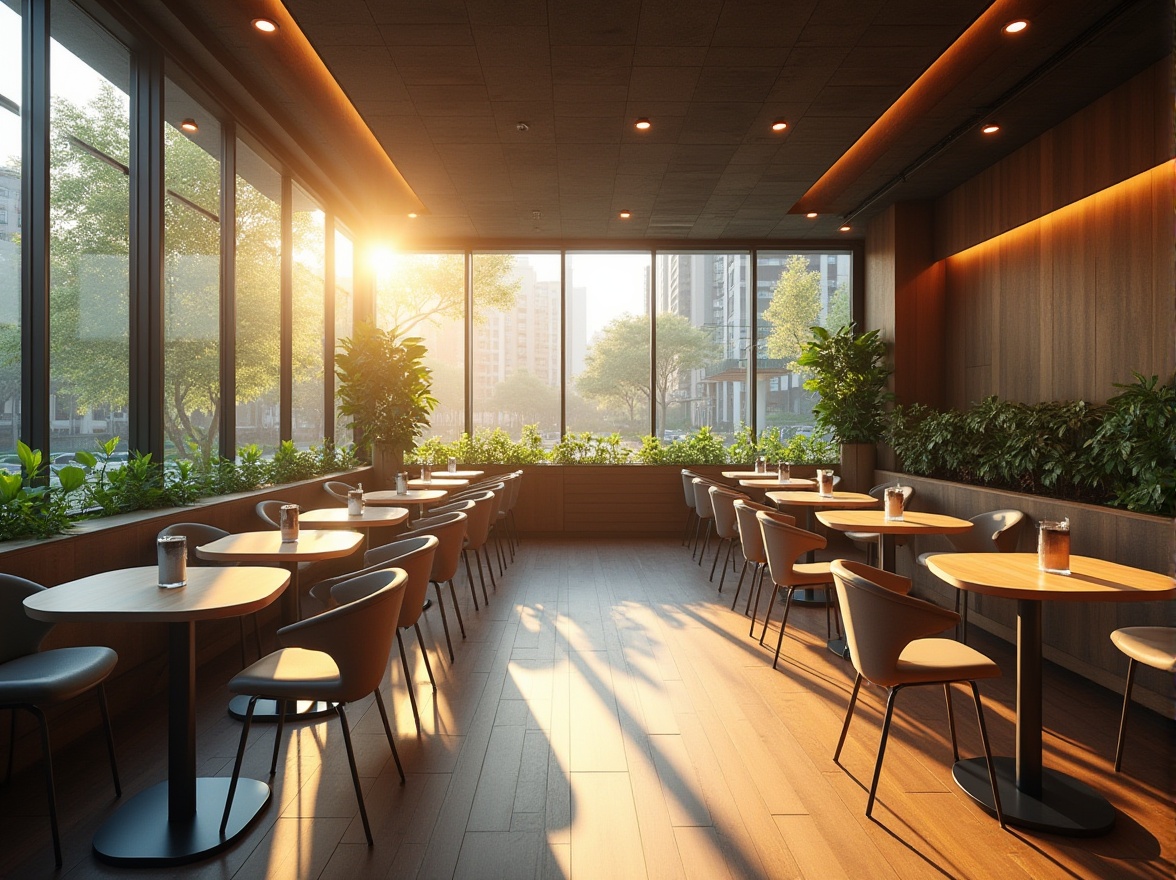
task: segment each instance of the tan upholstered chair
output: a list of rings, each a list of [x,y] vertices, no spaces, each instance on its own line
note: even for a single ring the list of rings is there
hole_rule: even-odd
[[[202,523],[176,523],[166,527],[158,533],[158,537],[181,535],[186,538],[187,562],[188,566],[201,566],[224,565],[225,563],[210,562],[199,557],[195,551],[197,547],[230,535],[230,533],[222,529]],[[240,635],[241,666],[247,665],[245,620],[243,616],[238,616]],[[258,619],[258,613],[248,615],[252,619],[258,657],[262,656],[263,650]]]
[[[743,556],[745,561],[731,606],[734,611],[749,561],[754,565],[745,614],[751,613],[753,594],[755,601],[755,607],[748,636],[753,635],[763,577],[767,569],[767,557],[763,542],[762,530],[755,515],[760,511],[765,511],[773,514],[776,519],[795,525],[793,516],[778,513],[773,507],[741,499],[734,503]]]
[[[940,552],[1012,552],[1016,550],[1025,516],[1022,511],[1011,509],[1001,509],[982,513],[970,518],[973,528],[965,532],[945,536],[953,546],[953,551],[934,551],[920,554],[916,562],[925,567],[929,558]],[[955,598],[955,612],[961,615],[961,621],[957,629],[957,636],[966,644],[967,638],[968,600],[967,591],[957,590]]]
[[[104,683],[117,664],[117,652],[107,647],[66,647],[41,651],[40,645],[53,627],[52,623],[35,620],[27,616],[23,604],[25,598],[47,588],[39,584],[10,574],[0,574],[0,709],[12,709],[6,778],[12,774],[17,710],[24,709],[37,719],[40,729],[52,837],[56,866],[63,866],[48,721],[41,706],[67,701],[91,689],[96,690],[103,723],[116,796],[122,797]]]
[[[407,576],[402,570],[374,571],[337,584],[331,593],[338,606],[314,617],[281,628],[277,634],[283,647],[249,666],[229,682],[229,691],[250,696],[221,824],[222,834],[228,822],[257,699],[271,698],[278,701],[277,721],[270,776],[275,774],[287,702],[302,700],[331,702],[340,721],[354,788],[368,844],[373,843],[344,705],[373,693],[402,784],[405,779],[379,688],[388,662],[392,640],[405,592]]]
[[[686,508],[686,514],[682,544],[688,546],[691,542],[691,524],[697,520],[695,496],[693,486],[693,480],[696,474],[684,468],[680,473],[683,487],[683,491]]]
[[[453,579],[456,574],[466,534],[468,517],[464,512],[454,511],[420,519],[414,523],[414,528],[401,534],[402,538],[424,535],[431,535],[437,538],[439,543],[434,558],[430,581],[434,585],[451,663],[454,663],[454,654],[444,606],[441,584],[448,583],[454,611],[463,639],[466,635],[457,599]]]
[[[705,528],[702,543],[698,552],[698,565],[701,566],[706,551],[709,545],[709,540],[714,524],[714,513],[708,490],[715,483],[700,477],[695,477],[692,481],[695,497],[695,507],[699,522],[696,527],[700,530],[705,522]]]
[[[712,582],[714,573],[719,560],[720,551],[724,543],[728,546],[723,562],[723,569],[718,590],[721,593],[732,551],[739,538],[739,532],[734,505],[737,500],[749,500],[745,494],[712,485],[708,490],[714,517],[714,530],[719,539],[719,545],[716,549],[716,553],[709,578]]]
[[[953,682],[969,682],[972,691],[999,824],[1005,826],[977,680],[999,677],[1000,669],[990,658],[963,644],[949,639],[929,638],[953,626],[959,615],[909,595],[910,580],[854,561],[837,560],[830,564],[842,610],[851,659],[857,674],[833,760],[838,763],[863,679],[887,690],[888,694],[877,758],[867,801],[866,816],[872,813],[897,693],[904,687],[920,685],[942,685],[945,693],[954,760],[959,760],[950,688]]]
[[[1121,766],[1125,731],[1137,663],[1141,662],[1151,667],[1165,671],[1171,676],[1176,670],[1176,627],[1154,626],[1123,627],[1111,633],[1112,643],[1129,658],[1126,683],[1114,761],[1114,771],[1119,773]]]
[[[832,602],[832,578],[828,562],[798,563],[799,558],[809,552],[826,546],[825,538],[792,525],[794,518],[765,509],[755,514],[760,525],[770,577],[773,582],[773,591],[766,612],[759,642],[762,646],[776,597],[781,588],[786,590],[785,606],[772,668],[777,666],[791,603],[795,590],[802,587],[821,586],[826,590],[827,608]]]
[[[344,504],[348,502],[348,492],[354,490],[356,487],[341,481],[328,481],[323,484],[324,491],[334,499]]]

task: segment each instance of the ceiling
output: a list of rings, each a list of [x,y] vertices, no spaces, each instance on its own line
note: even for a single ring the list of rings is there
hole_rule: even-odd
[[[374,209],[391,234],[424,242],[535,240],[754,240],[838,237],[843,216],[855,214],[850,237],[862,236],[868,218],[895,200],[935,197],[955,186],[1172,51],[1171,9],[1165,0],[997,2],[1014,16],[1031,17],[1029,30],[967,60],[955,86],[888,134],[886,147],[834,193],[824,195],[817,220],[789,212],[824,173],[990,5],[986,0],[454,0],[285,0],[287,11],[425,209],[416,220],[407,219],[406,203],[391,197]],[[247,26],[266,0],[165,0],[168,16],[144,1],[141,9],[198,57],[209,55],[247,90],[247,99],[274,116],[312,160],[362,203],[349,154],[355,139],[325,107],[291,85],[278,57],[257,49],[261,37]],[[1069,45],[1071,51],[998,110],[1001,133],[984,138],[972,126],[903,181],[902,172]],[[1091,25],[1115,11],[1109,24],[1090,35]],[[783,134],[769,130],[776,118],[789,122]],[[863,208],[870,196],[897,179],[898,183]],[[643,133],[632,125],[641,116],[653,124]]]

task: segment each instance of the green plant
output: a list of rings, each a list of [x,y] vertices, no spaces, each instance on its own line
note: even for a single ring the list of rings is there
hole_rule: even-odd
[[[1102,423],[1086,443],[1094,463],[1108,479],[1115,504],[1131,510],[1176,517],[1176,373],[1164,384],[1160,384],[1158,376],[1145,377],[1135,372],[1134,384],[1115,384],[1122,392],[1108,400]]]
[[[352,337],[341,340],[342,351],[335,356],[339,413],[349,419],[348,426],[358,432],[363,444],[386,445],[403,450],[410,450],[416,438],[429,423],[429,416],[438,403],[430,393],[432,372],[423,364],[426,348],[419,337],[396,338],[395,331],[383,331],[369,323],[356,324]]]
[[[813,408],[818,428],[831,434],[840,443],[875,443],[883,437],[886,423],[884,404],[892,396],[884,390],[891,371],[885,364],[886,347],[876,330],[856,335],[852,324],[832,332],[820,326],[811,327],[811,338],[803,346],[797,364],[812,377],[804,381],[804,389],[820,394]]]
[[[82,486],[85,478],[84,469],[73,466],[62,467],[55,475],[59,486],[46,485],[46,469],[41,452],[18,441],[17,452],[22,469],[20,474],[0,473],[0,539],[11,539],[25,537],[44,538],[67,531],[72,524],[70,496]]]
[[[588,432],[566,434],[559,442],[554,445],[550,453],[550,460],[557,464],[623,464],[629,462],[632,452],[621,445],[621,437],[617,432],[602,438]]]

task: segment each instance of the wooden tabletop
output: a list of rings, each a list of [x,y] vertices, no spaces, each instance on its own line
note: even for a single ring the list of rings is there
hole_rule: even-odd
[[[440,488],[449,489],[462,488],[469,485],[470,480],[462,478],[455,478],[447,474],[440,477],[436,476],[427,481],[419,478],[407,480],[409,489],[421,489]]]
[[[446,479],[460,479],[471,480],[484,475],[485,471],[481,470],[458,470],[450,472],[441,467],[434,467],[433,474],[436,479],[438,477]]]
[[[739,484],[744,487],[766,489],[792,489],[799,490],[816,488],[815,480],[800,478],[791,478],[782,481],[774,477],[765,477],[761,476],[755,479],[739,479]]]
[[[824,506],[830,508],[856,508],[869,507],[880,504],[880,500],[867,494],[842,491],[834,491],[832,496],[821,496],[818,492],[808,491],[769,491],[766,496],[775,503],[785,505],[814,506]]]
[[[965,532],[974,527],[970,521],[947,515],[906,510],[901,521],[885,521],[883,510],[832,510],[816,512],[817,519],[829,528],[841,531],[867,532],[874,534],[949,534]]]
[[[722,477],[729,479],[765,479],[773,476],[777,473],[774,467],[769,470],[764,472],[752,471],[722,471]]]
[[[365,541],[363,535],[357,531],[334,529],[323,530],[300,529],[298,539],[292,542],[282,542],[279,530],[247,532],[229,535],[204,545],[198,546],[195,551],[198,557],[214,561],[259,562],[278,562],[311,561],[345,556],[351,553]]]
[[[153,565],[105,572],[62,584],[26,597],[24,603],[28,615],[39,620],[103,621],[130,620],[145,622],[180,622],[240,616],[256,611],[270,604],[287,586],[291,575],[283,569],[262,567],[190,567],[187,572],[187,586],[165,590],[158,586],[158,567]]]
[[[1151,601],[1176,597],[1176,582],[1168,575],[1090,557],[1070,556],[1071,575],[1050,574],[1039,570],[1037,553],[944,553],[928,557],[928,568],[944,581],[958,588],[985,594],[1017,599],[1065,601]]]
[[[418,505],[427,504],[440,499],[449,494],[448,490],[442,489],[418,490],[411,489],[403,495],[392,490],[383,490],[365,493],[364,498],[365,504],[374,505],[392,505],[413,504]]]
[[[299,514],[300,526],[316,529],[363,528],[372,528],[397,525],[408,518],[409,510],[405,508],[379,506],[381,507],[365,507],[360,515],[349,515],[346,507],[321,508]]]

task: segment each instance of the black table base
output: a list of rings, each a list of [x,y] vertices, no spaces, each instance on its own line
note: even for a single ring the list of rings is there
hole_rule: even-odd
[[[239,780],[229,821],[222,836],[220,827],[230,781],[229,777],[205,777],[196,779],[196,813],[191,819],[169,822],[168,782],[159,783],[128,800],[98,829],[93,841],[94,854],[104,862],[131,867],[159,867],[181,865],[206,858],[231,845],[265,808],[271,797],[271,787],[263,781],[243,778]]]
[[[1041,769],[1041,795],[1035,796],[1016,788],[1015,760],[1010,757],[995,757],[995,762],[1003,815],[1007,824],[1031,830],[1069,836],[1097,836],[1108,832],[1115,822],[1115,809],[1105,798],[1085,783],[1057,771]],[[960,761],[953,766],[953,776],[956,782],[969,796],[990,813],[995,814],[991,785],[985,759],[980,757]]]

